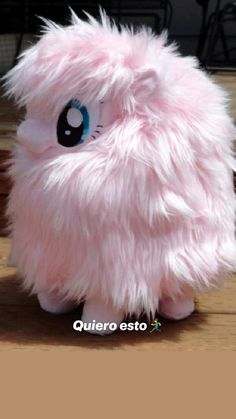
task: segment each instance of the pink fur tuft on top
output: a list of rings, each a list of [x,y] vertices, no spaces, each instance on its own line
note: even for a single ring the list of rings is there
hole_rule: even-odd
[[[226,93],[198,68],[197,60],[191,57],[181,57],[174,45],[167,45],[166,34],[156,37],[149,29],[142,28],[136,32],[127,28],[119,29],[101,12],[101,23],[90,17],[86,23],[72,13],[72,24],[65,28],[48,21],[40,41],[22,54],[18,63],[5,77],[6,90],[22,106],[26,106],[26,118],[18,129],[17,142],[11,161],[10,174],[14,184],[9,201],[8,212],[15,260],[26,287],[37,293],[56,290],[75,300],[98,298],[107,301],[127,313],[155,312],[162,297],[174,298],[220,285],[227,273],[235,269],[236,254],[234,224],[235,220],[235,200],[232,174],[235,164],[233,152],[234,126],[228,114]],[[73,107],[67,115],[67,123],[77,130],[76,120],[86,109],[89,126],[80,143],[72,147],[58,143],[58,120],[65,106],[75,99],[84,109]]]

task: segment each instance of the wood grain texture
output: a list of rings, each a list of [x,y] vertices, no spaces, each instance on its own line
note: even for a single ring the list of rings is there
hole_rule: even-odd
[[[10,249],[10,240],[0,236],[0,350],[50,351],[71,352],[116,350],[120,351],[203,350],[236,350],[236,274],[231,275],[222,289],[196,297],[196,310],[188,319],[178,322],[173,322],[162,319],[162,332],[149,334],[150,328],[145,332],[118,332],[109,336],[101,337],[73,331],[72,325],[73,321],[80,318],[82,310],[81,306],[73,313],[57,316],[46,313],[41,310],[35,296],[29,296],[20,286],[21,282],[16,273],[15,269],[6,266],[7,257]],[[1,175],[4,168],[4,162],[12,146],[16,126],[22,115],[14,107],[12,103],[2,98],[0,102],[0,232],[7,197],[6,193],[9,186]],[[230,112],[236,121],[236,74],[223,74],[219,73],[213,77],[228,90],[231,97]]]
[[[196,309],[192,316],[182,321],[172,322],[160,318],[162,325],[162,333],[150,333],[150,326],[146,332],[118,332],[112,335],[103,337],[95,336],[84,333],[75,332],[72,327],[74,321],[81,318],[82,306],[78,307],[73,313],[57,316],[46,313],[41,310],[35,296],[30,296],[21,289],[21,282],[14,269],[6,266],[7,256],[10,249],[10,240],[6,238],[0,238],[0,349],[33,350],[87,351],[102,350],[142,350],[146,351],[153,350],[236,350],[236,275],[232,275],[226,283],[224,288],[196,298]]]

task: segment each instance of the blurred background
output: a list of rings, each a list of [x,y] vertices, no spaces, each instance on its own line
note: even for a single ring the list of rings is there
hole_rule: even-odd
[[[150,26],[157,35],[164,29],[168,29],[170,39],[177,42],[182,53],[198,56],[202,65],[211,70],[235,71],[236,65],[236,3],[225,0],[125,0],[77,1],[66,2],[61,0],[41,1],[24,0],[20,1],[6,0],[0,2],[0,74],[3,74],[15,64],[16,58],[21,51],[35,40],[40,30],[41,21],[36,16],[43,16],[62,24],[69,23],[69,4],[79,16],[83,16],[83,9],[96,17],[99,12],[99,4],[119,23],[131,23],[136,26],[143,24]]]

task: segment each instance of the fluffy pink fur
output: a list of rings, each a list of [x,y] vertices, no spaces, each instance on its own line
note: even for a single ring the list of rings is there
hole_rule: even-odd
[[[15,97],[19,105],[27,105],[26,125],[22,125],[18,132],[19,141],[12,157],[10,173],[14,183],[8,206],[13,244],[14,257],[25,286],[35,292],[58,290],[68,297],[76,300],[97,298],[111,302],[117,309],[139,314],[143,309],[148,313],[154,313],[161,297],[172,298],[219,285],[227,273],[235,268],[236,254],[234,226],[235,216],[235,201],[231,171],[235,166],[232,148],[235,128],[227,112],[227,96],[204,72],[199,70],[197,61],[191,57],[181,57],[173,45],[166,45],[166,36],[155,37],[147,28],[134,33],[131,29],[123,28],[120,33],[102,12],[102,24],[89,17],[87,22],[81,21],[72,13],[72,24],[66,28],[47,21],[45,31],[39,42],[24,53],[16,67],[9,72],[6,78],[7,92]],[[94,140],[90,139],[82,145],[67,149],[57,144],[56,127],[58,115],[69,100],[76,97],[84,104],[103,102],[102,118],[103,132]],[[21,145],[20,136],[27,139]]]

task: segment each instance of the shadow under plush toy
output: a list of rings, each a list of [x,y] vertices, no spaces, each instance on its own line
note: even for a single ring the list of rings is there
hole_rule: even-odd
[[[81,300],[86,300],[82,317],[83,322],[115,322],[119,324],[127,313],[138,315],[143,312],[154,315],[155,311],[168,318],[181,319],[193,313],[195,292],[221,285],[226,273],[235,268],[236,252],[234,229],[235,211],[232,170],[235,166],[232,148],[235,128],[227,112],[227,96],[204,72],[199,70],[197,61],[191,57],[181,57],[173,45],[167,45],[165,36],[156,37],[148,30],[143,28],[134,34],[132,29],[122,28],[119,32],[102,11],[100,24],[88,15],[88,22],[81,21],[72,11],[72,24],[64,28],[46,20],[45,32],[39,42],[23,53],[19,62],[7,75],[5,81],[8,93],[16,98],[17,104],[26,106],[26,117],[17,130],[17,140],[11,161],[10,174],[14,184],[8,206],[12,243],[11,259],[24,279],[24,286],[36,293],[42,308],[53,313],[69,311]]]

